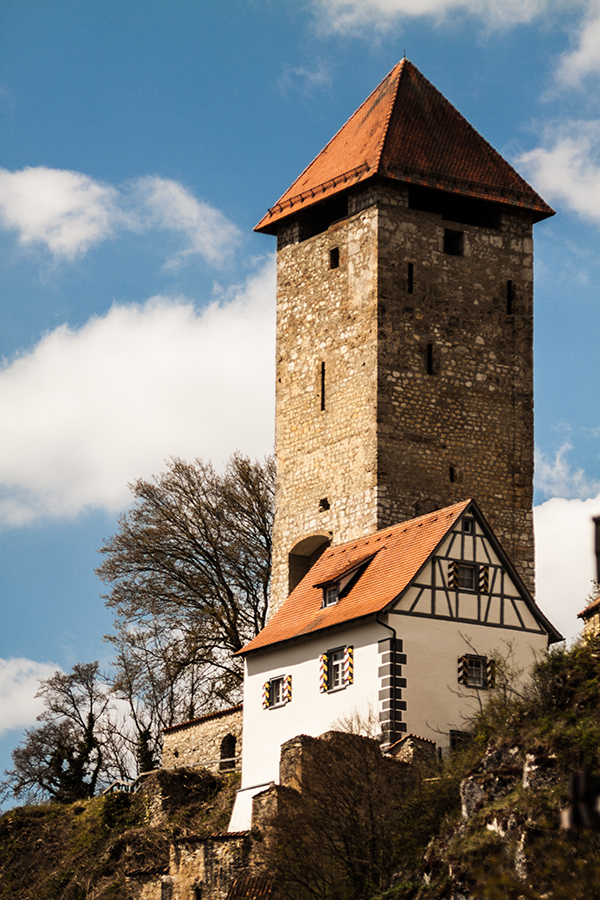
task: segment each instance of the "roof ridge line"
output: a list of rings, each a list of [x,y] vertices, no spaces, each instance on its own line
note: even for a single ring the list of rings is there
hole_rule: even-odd
[[[404,57],[391,69],[390,75],[395,69],[399,70],[397,75],[395,88],[384,126],[382,136],[379,147],[377,151],[376,158],[375,172],[379,173],[381,163],[386,141],[388,136],[390,123],[398,96],[398,93],[401,79],[404,72],[406,58]]]

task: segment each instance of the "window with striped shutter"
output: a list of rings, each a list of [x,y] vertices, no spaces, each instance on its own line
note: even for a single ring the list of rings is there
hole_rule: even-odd
[[[284,677],[284,693],[283,691],[284,699],[284,703],[288,703],[291,702],[292,696],[292,675],[290,674]]]
[[[349,685],[353,684],[354,678],[354,650],[353,646],[348,646],[345,648],[344,665],[344,684]]]
[[[481,565],[479,568],[479,589],[480,593],[489,593],[489,567],[485,565]]]
[[[320,692],[327,692],[329,683],[328,673],[329,671],[329,653],[323,653],[320,658]]]
[[[458,587],[458,561],[450,560],[448,567],[448,588],[454,588]]]
[[[493,688],[495,685],[495,661],[486,657],[471,654],[467,654],[458,658],[458,665],[457,669],[458,683],[470,687],[485,689]]]
[[[269,709],[270,705],[271,681],[266,681],[263,686],[262,697],[262,705],[263,709]]]
[[[335,691],[344,688],[354,683],[354,647],[350,645],[329,650],[320,657],[320,692]]]

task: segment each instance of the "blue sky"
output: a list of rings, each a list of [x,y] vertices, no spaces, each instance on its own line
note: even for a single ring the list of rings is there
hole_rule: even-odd
[[[160,472],[171,455],[222,462],[236,449],[257,457],[272,450],[273,437],[274,239],[252,233],[254,225],[404,53],[557,210],[557,216],[536,226],[536,520],[539,603],[567,635],[573,635],[594,574],[590,516],[600,514],[600,400],[600,302],[600,2],[587,0],[117,0],[4,0],[0,7],[0,590],[3,615],[0,637],[0,767],[5,769],[25,727],[35,722],[37,678],[80,661],[110,662],[110,648],[101,640],[112,624],[94,574],[99,546],[113,531],[129,500],[128,482]]]

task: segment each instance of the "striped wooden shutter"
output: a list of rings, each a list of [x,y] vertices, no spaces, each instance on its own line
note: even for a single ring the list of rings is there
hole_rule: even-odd
[[[479,591],[486,594],[489,593],[489,567],[482,564],[479,568]]]
[[[283,698],[285,703],[291,702],[292,696],[292,675],[290,674],[284,677],[284,681]]]
[[[491,689],[495,687],[496,663],[494,659],[488,659],[486,666],[486,686]]]
[[[325,693],[328,689],[328,684],[329,664],[328,653],[323,653],[320,658],[320,691]]]
[[[344,663],[344,684],[347,685],[353,684],[354,678],[354,650],[353,646],[348,646],[345,648]]]
[[[459,565],[457,561],[450,561],[448,571],[448,588],[458,588],[458,569]]]
[[[458,683],[467,685],[468,681],[468,665],[466,656],[462,656],[458,658]]]
[[[272,682],[268,681],[264,683],[262,691],[262,705],[263,709],[268,709],[270,706],[270,693],[271,683]]]

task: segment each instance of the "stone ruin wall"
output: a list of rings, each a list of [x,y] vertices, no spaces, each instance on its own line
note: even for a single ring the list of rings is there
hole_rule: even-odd
[[[243,710],[241,705],[231,709],[216,713],[167,729],[163,733],[163,747],[162,764],[163,768],[173,768],[187,766],[201,766],[214,772],[225,771],[237,771],[241,770]],[[232,735],[236,739],[235,759],[234,763],[224,768],[221,757],[222,740],[228,735]]]

